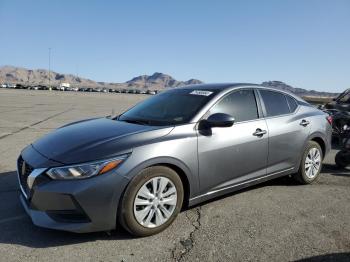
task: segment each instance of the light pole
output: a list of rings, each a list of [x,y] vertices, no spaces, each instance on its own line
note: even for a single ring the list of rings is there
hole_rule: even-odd
[[[52,90],[51,85],[51,48],[49,48],[49,90],[51,91]]]

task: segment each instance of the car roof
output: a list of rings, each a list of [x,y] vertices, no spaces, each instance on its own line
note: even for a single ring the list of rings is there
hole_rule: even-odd
[[[198,84],[188,85],[180,87],[178,88],[187,89],[206,90],[215,90],[222,91],[230,88],[248,86],[260,86],[256,84],[246,83],[211,83],[209,84]]]
[[[216,90],[220,92],[225,90],[237,88],[242,87],[253,87],[258,89],[262,89],[280,92],[291,96],[300,101],[305,102],[302,98],[295,94],[289,91],[285,90],[283,90],[271,87],[266,87],[258,84],[250,83],[211,83],[209,84],[198,84],[188,85],[180,87],[177,88],[181,89],[185,89],[206,90]]]

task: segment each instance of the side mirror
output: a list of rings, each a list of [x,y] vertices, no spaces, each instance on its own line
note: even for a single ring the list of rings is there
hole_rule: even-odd
[[[233,125],[234,123],[234,118],[230,115],[223,113],[216,113],[211,115],[206,119],[208,120],[203,120],[204,122],[203,124],[207,127],[211,128],[212,127],[229,127]]]

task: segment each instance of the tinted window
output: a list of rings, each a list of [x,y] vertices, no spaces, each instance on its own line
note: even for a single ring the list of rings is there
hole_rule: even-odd
[[[187,123],[217,92],[216,90],[205,90],[183,89],[174,89],[159,94],[143,101],[121,115],[117,120],[123,121],[136,122],[141,124],[156,125],[173,125]]]
[[[258,112],[254,92],[253,90],[240,90],[232,93],[226,96],[215,105],[210,111],[211,114],[216,113],[225,113],[230,115],[235,118],[236,123],[237,122],[250,120],[258,118]]]
[[[291,96],[286,96],[289,107],[291,112],[294,112],[297,108],[298,107],[297,103],[294,98],[290,97]]]
[[[263,99],[265,105],[267,116],[276,116],[290,113],[289,107],[286,98],[282,93],[271,91],[264,90],[260,90],[261,95]]]

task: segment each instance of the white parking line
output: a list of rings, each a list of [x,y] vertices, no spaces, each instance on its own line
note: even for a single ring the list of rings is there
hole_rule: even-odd
[[[6,223],[9,222],[16,220],[22,219],[26,217],[26,215],[18,215],[20,216],[16,216],[8,218],[2,219],[0,220],[0,224]]]

